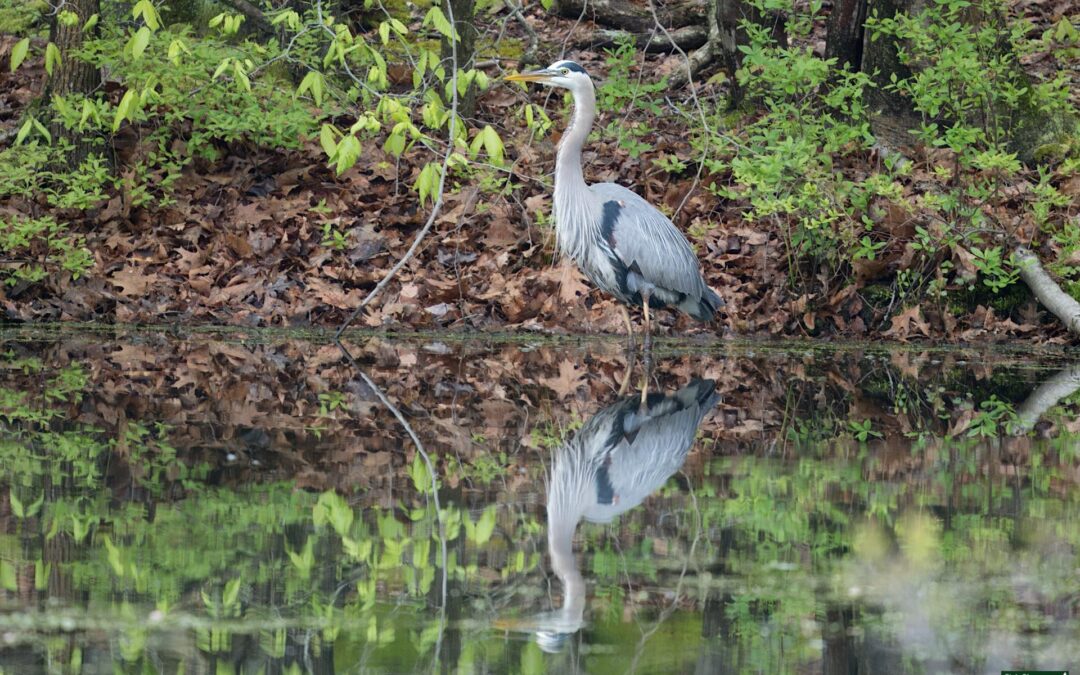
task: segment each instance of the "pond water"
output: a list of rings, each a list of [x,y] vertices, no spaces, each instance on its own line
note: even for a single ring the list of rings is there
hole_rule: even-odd
[[[997,673],[1005,669],[1080,669],[1080,376],[1065,355],[771,344],[658,343],[648,399],[616,392],[627,363],[620,342],[523,339],[478,342],[437,336],[352,338],[347,355],[324,339],[270,333],[23,333],[7,330],[0,342],[0,673],[399,673],[422,672],[571,673]]]

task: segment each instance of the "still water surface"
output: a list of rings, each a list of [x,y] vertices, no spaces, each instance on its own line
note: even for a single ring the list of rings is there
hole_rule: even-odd
[[[996,673],[1009,668],[1080,670],[1080,376],[1065,356],[912,349],[659,345],[647,403],[616,392],[626,363],[619,343],[475,342],[428,338],[356,338],[348,344],[354,360],[332,344],[273,334],[6,334],[0,340],[0,673],[479,673]]]

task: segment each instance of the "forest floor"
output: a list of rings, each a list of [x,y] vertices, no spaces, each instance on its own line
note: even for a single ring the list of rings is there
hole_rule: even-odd
[[[428,215],[410,189],[421,167],[395,161],[380,149],[380,140],[369,141],[355,167],[336,177],[315,138],[297,153],[232,145],[218,162],[194,161],[176,184],[172,205],[134,209],[122,192],[90,211],[52,214],[84,235],[96,262],[88,275],[75,280],[57,274],[40,284],[0,287],[0,303],[8,320],[202,324],[333,328],[339,325],[407,250]],[[638,120],[639,110],[619,121],[623,125],[649,124],[648,150],[635,158],[606,135],[585,149],[586,180],[620,182],[673,213],[680,229],[691,232],[708,282],[728,301],[723,316],[707,327],[672,313],[660,312],[661,333],[737,336],[757,335],[912,339],[1069,341],[1064,331],[1022,288],[1006,309],[989,293],[962,293],[949,304],[898,306],[892,280],[906,247],[894,244],[875,264],[851,270],[846,280],[810,285],[830,292],[799,290],[790,282],[783,233],[767,222],[747,222],[744,206],[707,193],[696,171],[697,159],[686,141],[685,119],[673,114]],[[355,326],[466,331],[523,330],[563,333],[621,333],[622,323],[613,299],[593,289],[575,268],[553,261],[553,230],[535,216],[550,213],[551,172],[558,133],[534,142],[518,113],[525,100],[544,101],[544,93],[496,83],[482,96],[477,118],[497,121],[519,188],[506,197],[484,193],[474,184],[451,185],[433,231],[378,299],[366,308]],[[528,17],[540,34],[543,55],[575,59],[597,77],[606,72],[604,51],[559,46],[581,44],[595,27],[537,12]],[[9,144],[23,113],[43,88],[43,63],[0,74],[0,139]],[[1015,5],[1042,30],[1073,11],[1069,0],[1040,0]],[[912,147],[908,156],[917,166],[904,189],[912,196],[937,180],[931,171],[930,152]],[[723,106],[723,85],[706,82],[694,90],[666,92],[669,96],[705,106]],[[680,56],[638,54],[643,73],[652,78],[678,68]],[[41,214],[41,203],[0,201],[0,214]],[[673,176],[652,161],[666,154],[685,161],[690,168]],[[1050,54],[1024,60],[1031,72],[1064,67]],[[840,170],[856,175],[882,159],[870,153]],[[557,132],[566,124],[558,96],[546,100]],[[0,62],[5,62],[16,38],[0,35]],[[325,237],[328,229],[347,234],[347,245],[336,247]],[[1080,176],[1058,187],[1075,199],[1080,193]],[[1024,185],[1017,181],[1016,215],[1024,208]],[[611,113],[600,114],[598,130],[612,122]],[[1067,65],[1075,84],[1080,78],[1080,67]],[[137,129],[125,141],[138,144]]]

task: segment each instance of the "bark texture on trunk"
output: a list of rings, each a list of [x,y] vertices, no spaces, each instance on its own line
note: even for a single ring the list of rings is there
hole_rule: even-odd
[[[832,8],[827,20],[826,58],[837,58],[839,66],[849,65],[852,70],[858,71],[862,62],[864,33],[867,5],[867,0],[834,0]]]
[[[749,43],[747,34],[740,24],[744,19],[770,28],[772,36],[781,47],[786,47],[787,43],[785,21],[780,13],[763,14],[744,0],[718,0],[716,17],[719,42],[714,48],[714,57],[731,79],[732,105],[736,105],[741,102],[744,93],[737,83],[735,73],[741,64],[742,53],[738,48]]]
[[[64,9],[75,13],[79,19],[71,26],[64,25],[59,19],[59,13],[53,17],[50,38],[60,52],[60,63],[54,67],[52,75],[47,78],[44,92],[46,101],[55,95],[80,94],[90,94],[100,86],[100,73],[98,68],[75,58],[74,52],[82,46],[84,39],[91,36],[84,33],[83,27],[89,18],[100,11],[99,0],[67,0]],[[88,156],[92,146],[80,135],[66,130],[57,121],[49,124],[54,140],[67,135],[75,146],[69,159],[72,166],[76,166]]]
[[[475,7],[475,0],[444,0],[444,7],[447,17],[452,17],[460,38],[454,46],[448,38],[442,39],[441,54],[444,63],[450,65],[452,57],[456,56],[457,67],[459,71],[473,69],[477,31],[474,19]],[[460,116],[468,118],[475,114],[476,100],[475,87],[470,86],[463,95],[459,96],[458,109]],[[448,107],[450,101],[446,100]]]
[[[899,80],[912,77],[912,70],[901,63],[895,39],[883,36],[873,41],[868,31],[864,36],[861,70],[870,76],[876,86],[868,89],[865,95],[870,114],[872,130],[879,143],[891,148],[896,148],[911,144],[912,139],[908,130],[919,127],[921,116],[914,111],[911,100],[898,92],[886,90],[893,75]],[[900,13],[917,14],[926,7],[926,0],[867,0],[868,15],[876,14],[880,18],[890,18]]]

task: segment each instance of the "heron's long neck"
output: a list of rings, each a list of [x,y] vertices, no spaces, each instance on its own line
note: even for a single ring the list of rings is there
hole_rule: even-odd
[[[595,95],[591,86],[581,91],[574,91],[574,110],[572,122],[559,143],[555,172],[555,201],[554,206],[558,248],[564,253],[580,263],[588,251],[588,229],[595,220],[595,227],[599,228],[598,204],[584,181],[581,159],[582,149],[592,127],[595,116]]]
[[[548,535],[548,542],[553,571],[564,584],[564,596],[561,611],[564,619],[580,621],[584,611],[586,596],[584,579],[577,565],[572,546],[573,535],[579,520],[568,514],[569,517],[560,518],[549,512]]]
[[[581,156],[584,144],[591,130],[595,116],[595,94],[590,88],[582,92],[574,92],[574,111],[571,124],[560,141],[557,153],[555,183],[557,193],[560,188],[582,190],[586,188],[582,171]]]

